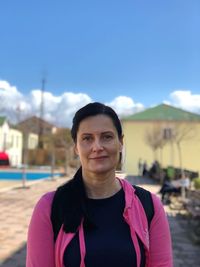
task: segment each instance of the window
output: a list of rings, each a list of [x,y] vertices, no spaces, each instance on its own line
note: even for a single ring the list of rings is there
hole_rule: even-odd
[[[170,128],[167,128],[163,129],[163,138],[167,140],[170,140],[172,137],[172,129]]]

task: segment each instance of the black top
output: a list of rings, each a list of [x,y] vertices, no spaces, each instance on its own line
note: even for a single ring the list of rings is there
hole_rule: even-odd
[[[109,267],[113,266],[118,267],[132,267],[136,266],[136,255],[134,246],[130,234],[130,230],[128,225],[123,218],[123,212],[125,204],[125,198],[123,188],[112,197],[102,199],[87,199],[88,210],[91,215],[96,227],[92,229],[84,229],[86,252],[85,263],[86,267]],[[66,249],[64,255],[64,265],[68,267],[80,267],[80,251],[78,233],[77,233]],[[145,265],[144,247],[140,241],[141,254],[142,262],[141,267]]]

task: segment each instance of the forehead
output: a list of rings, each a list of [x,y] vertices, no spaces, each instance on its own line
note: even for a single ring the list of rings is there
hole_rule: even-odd
[[[87,132],[85,133],[96,132],[103,132],[108,131],[117,132],[112,120],[109,116],[100,114],[102,115],[89,116],[81,121],[79,126],[78,133],[82,133]]]

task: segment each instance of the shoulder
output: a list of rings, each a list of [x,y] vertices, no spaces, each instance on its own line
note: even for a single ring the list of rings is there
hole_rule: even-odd
[[[51,222],[50,218],[51,214],[51,208],[53,199],[55,192],[55,191],[51,192],[46,193],[40,197],[40,198],[37,202],[33,210],[30,223],[30,229],[38,229],[43,226],[45,225],[46,226],[51,227]]]
[[[48,192],[41,196],[41,197],[38,202],[38,203],[47,204],[51,203],[52,202],[56,191],[50,191],[52,192]]]
[[[137,185],[133,185],[134,190],[135,188],[135,193],[141,193],[148,194],[151,192],[149,191],[146,189],[144,189],[144,188]]]
[[[154,205],[151,192],[141,187],[137,186],[134,185],[135,193],[137,195],[141,202],[146,214],[148,222],[149,227],[154,215]]]
[[[153,203],[155,214],[154,219],[156,220],[158,218],[163,217],[167,217],[167,214],[165,210],[162,202],[161,201],[160,197],[153,193],[151,193]]]
[[[162,207],[163,209],[163,205],[159,196],[158,196],[154,193],[151,192],[151,195],[155,209],[160,209]]]
[[[147,190],[142,187],[134,185],[133,184],[134,192],[139,198],[142,202],[147,201],[147,202],[151,201],[152,203],[152,194],[151,192]]]
[[[52,192],[48,192],[41,196],[37,203],[36,204],[34,210],[34,212],[39,214],[40,213],[46,214],[45,213],[49,214],[51,209],[51,207],[55,193],[55,191],[50,191]]]
[[[144,207],[152,207],[153,211],[154,214],[156,215],[160,213],[162,211],[164,211],[164,209],[163,205],[159,196],[158,196],[154,193],[143,188],[138,186],[134,186],[135,190],[135,194],[139,197]]]

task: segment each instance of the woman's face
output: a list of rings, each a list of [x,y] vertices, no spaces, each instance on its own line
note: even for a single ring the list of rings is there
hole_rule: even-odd
[[[119,155],[122,150],[123,140],[119,140],[118,134],[116,129],[113,123],[111,118],[105,115],[95,115],[97,116],[92,116],[85,119],[80,123],[79,128],[77,134],[77,141],[75,145],[75,153],[79,156],[82,167],[85,173],[92,173],[99,174],[108,172],[115,171],[117,165],[119,160]]]

